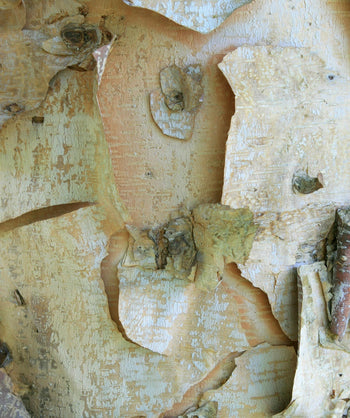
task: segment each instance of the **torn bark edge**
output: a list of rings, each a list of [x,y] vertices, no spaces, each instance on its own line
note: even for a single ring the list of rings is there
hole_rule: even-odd
[[[224,385],[229,379],[237,366],[235,360],[238,356],[239,357],[246,352],[245,350],[240,352],[233,352],[229,354],[220,361],[217,364],[203,379],[189,388],[185,393],[181,401],[173,405],[172,409],[167,411],[159,416],[159,418],[175,418],[185,414],[192,410],[192,408],[197,409],[205,392],[217,389]]]

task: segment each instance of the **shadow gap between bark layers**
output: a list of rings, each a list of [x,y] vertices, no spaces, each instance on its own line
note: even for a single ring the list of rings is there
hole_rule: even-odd
[[[248,340],[249,344],[253,347],[265,342],[274,345],[295,345],[283,331],[278,321],[273,314],[267,295],[259,288],[254,286],[250,281],[243,277],[236,263],[230,263],[225,266],[223,278],[223,285],[227,293],[231,294],[234,298],[239,308],[239,320]]]
[[[233,352],[229,354],[220,361],[217,364],[203,379],[189,388],[183,396],[182,400],[174,405],[172,409],[160,415],[159,418],[175,418],[185,413],[190,408],[199,406],[199,403],[204,393],[210,390],[214,390],[219,388],[225,384],[231,376],[236,366],[235,359],[243,354],[245,351],[240,352]]]
[[[118,266],[119,263],[127,251],[129,234],[127,230],[123,228],[123,230],[113,234],[111,236],[108,243],[107,256],[101,261],[101,278],[104,284],[104,289],[107,296],[109,312],[112,320],[116,325],[118,330],[126,341],[130,342],[138,346],[141,346],[130,339],[127,335],[119,316],[119,289]]]

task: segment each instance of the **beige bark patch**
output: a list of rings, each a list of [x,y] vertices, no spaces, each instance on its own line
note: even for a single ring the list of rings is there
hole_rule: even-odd
[[[2,128],[0,144],[0,165],[2,170],[0,187],[1,195],[0,222],[17,217],[34,210],[51,206],[76,202],[93,202],[108,189],[110,193],[106,203],[114,196],[117,207],[120,201],[110,179],[110,162],[97,105],[93,96],[94,74],[90,72],[80,73],[66,70],[57,77],[44,103],[34,111],[22,114]],[[60,123],[56,122],[59,114]]]
[[[81,14],[74,17],[68,17],[49,25],[45,25],[39,30],[17,29],[0,33],[0,40],[2,47],[0,51],[0,83],[1,87],[0,98],[0,127],[7,120],[21,113],[37,108],[45,97],[48,89],[49,82],[55,74],[65,68],[79,63],[85,60],[102,43],[102,34],[98,27],[91,25],[83,25],[84,18]]]
[[[1,33],[19,31],[23,28],[26,22],[26,9],[24,3],[20,0],[0,0],[0,37]]]
[[[347,161],[342,157],[348,154],[350,149],[347,123],[350,111],[350,88],[346,79],[326,68],[324,62],[316,55],[305,49],[264,47],[241,47],[227,56],[219,66],[227,78],[236,96],[236,110],[230,130],[227,147],[223,201],[233,207],[247,205],[252,211],[280,211],[298,209],[312,203],[328,204],[330,200],[342,204],[350,199],[350,185],[345,179],[349,172]],[[324,182],[324,187],[309,195],[302,196],[293,194],[292,185],[293,174],[299,169],[307,170],[309,176],[316,177],[321,172]]]
[[[1,304],[0,308],[2,337],[11,350],[13,358],[10,374],[13,381],[27,384],[30,389],[25,399],[29,412],[36,416],[92,416],[105,409],[117,416],[131,417],[137,415],[157,416],[153,411],[168,410],[174,401],[179,399],[175,364],[165,357],[125,341],[109,317],[106,295],[100,279],[100,264],[105,256],[108,237],[113,229],[119,229],[118,217],[113,217],[102,208],[96,206],[81,209],[59,217],[17,228],[2,235],[0,256],[2,268]],[[19,290],[26,302],[23,307],[14,302],[12,295],[15,289]],[[12,332],[17,328],[21,332]]]
[[[233,417],[255,417],[270,416],[282,410],[289,402],[291,397],[296,359],[294,348],[283,346],[271,346],[267,344],[263,344],[246,352],[235,360],[237,365],[230,378],[222,387],[215,391],[208,391],[203,397],[203,402],[210,400],[218,402],[218,418]]]

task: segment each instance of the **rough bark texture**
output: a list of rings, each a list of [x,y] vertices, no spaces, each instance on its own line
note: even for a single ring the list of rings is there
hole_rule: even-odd
[[[241,47],[227,56],[219,66],[227,77],[236,95],[236,111],[232,121],[227,146],[223,203],[235,207],[247,206],[255,215],[255,220],[260,227],[247,262],[240,267],[245,277],[264,290],[269,296],[274,314],[289,337],[296,340],[297,312],[294,273],[296,264],[324,259],[324,241],[334,220],[334,208],[338,205],[348,204],[350,197],[349,183],[340,180],[348,171],[348,162],[344,156],[350,152],[347,129],[350,107],[350,90],[346,79],[329,71],[319,57],[308,50],[297,48]],[[324,188],[315,188],[313,193],[295,193],[293,187],[294,175],[301,169],[305,169],[316,178],[318,173],[323,173]],[[294,303],[286,304],[285,294],[293,294]],[[269,257],[264,257],[268,248]]]
[[[26,410],[20,398],[13,393],[14,389],[10,378],[2,368],[0,371],[0,413],[3,418],[29,418],[30,416]]]
[[[343,338],[348,324],[350,313],[350,213],[349,209],[339,209],[336,216],[337,226],[337,250],[334,268],[334,286],[332,302],[332,310],[331,331],[341,339]]]
[[[283,417],[308,416],[312,413],[313,416],[332,416],[341,417],[347,414],[349,398],[349,388],[348,384],[350,371],[349,362],[349,339],[347,334],[344,346],[336,345],[328,335],[328,325],[327,308],[321,283],[327,281],[327,270],[323,261],[299,267],[298,272],[300,284],[301,307],[299,329],[299,344],[297,368],[294,383],[291,405],[279,416]]]
[[[349,204],[349,39],[349,3],[341,0],[250,1],[233,12],[233,2],[191,1],[192,14],[183,7],[189,2],[138,2],[134,8],[119,0],[81,2],[73,0],[0,0],[0,242],[0,340],[9,347],[12,361],[0,361],[13,382],[12,389],[7,376],[2,379],[10,405],[2,404],[2,416],[23,410],[14,394],[21,397],[31,416],[86,417],[209,417],[272,416],[288,406],[284,416],[341,416],[347,411],[348,353],[349,333],[345,333],[342,345],[328,334],[327,310],[331,285],[324,267],[326,238],[338,207]],[[150,93],[159,90],[169,112],[195,112],[190,139],[183,141],[164,135],[152,116]],[[297,267],[303,290],[298,332]],[[176,77],[161,76],[176,65]],[[299,339],[298,357],[291,341]],[[146,9],[159,11],[172,20]]]

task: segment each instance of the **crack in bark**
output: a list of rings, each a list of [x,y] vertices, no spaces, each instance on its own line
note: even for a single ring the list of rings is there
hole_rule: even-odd
[[[225,266],[222,282],[226,292],[232,295],[236,302],[238,307],[239,316],[239,320],[248,340],[249,344],[253,346],[266,342],[272,345],[293,345],[293,343],[287,335],[283,331],[278,320],[273,314],[270,302],[267,294],[259,287],[254,286],[250,281],[243,276],[236,263],[228,263]]]
[[[108,243],[107,256],[101,261],[101,277],[107,297],[109,311],[111,319],[116,325],[119,332],[125,340],[139,346],[141,346],[129,338],[119,317],[119,289],[118,266],[119,263],[123,258],[128,248],[129,235],[128,231],[125,229],[111,235]]]
[[[68,213],[73,212],[85,207],[91,206],[97,204],[94,202],[74,202],[76,203],[71,203],[55,205],[33,210],[23,214],[19,216],[0,223],[0,235],[18,228],[29,225],[35,223],[62,216]]]

